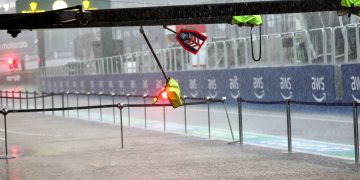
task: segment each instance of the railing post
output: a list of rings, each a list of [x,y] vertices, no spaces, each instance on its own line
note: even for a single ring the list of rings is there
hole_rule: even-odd
[[[25,93],[26,97],[25,95],[26,99],[26,109],[29,109],[29,93],[27,90]]]
[[[187,135],[187,113],[186,102],[187,96],[183,96],[183,100],[184,106],[183,104],[184,110],[184,125],[185,135]]]
[[[66,94],[66,106],[68,109],[69,105],[69,93],[71,92],[67,91]],[[67,115],[69,118],[70,111],[71,110],[67,110]]]
[[[0,92],[0,99],[1,103],[0,101],[1,105],[2,107],[3,105],[3,95],[2,97],[3,93],[1,89]]]
[[[77,92],[75,93],[76,97],[76,107],[79,107],[79,99],[78,95],[79,97],[79,92]],[[77,117],[79,120],[79,109],[77,109]]]
[[[121,134],[121,147],[123,150],[124,146],[123,133],[123,119],[122,112],[124,105],[122,104],[118,104],[118,107],[120,111],[120,120]]]
[[[45,107],[46,109],[45,104],[45,96],[43,95],[45,95],[43,91],[42,93],[42,108],[44,109],[43,114],[45,114]],[[21,107],[20,108],[21,110]]]
[[[64,100],[65,102],[64,97],[64,92],[61,93],[61,98],[62,108],[65,108],[65,103]],[[62,110],[62,116],[65,117],[65,112],[66,111]]]
[[[113,93],[111,94],[112,98],[112,103],[115,107],[115,96],[117,94]],[[117,124],[116,123],[115,117],[116,119],[115,114],[115,108],[114,106],[113,109],[113,124]]]
[[[357,106],[357,102],[355,101],[353,101],[352,110],[353,108],[353,120],[354,136],[354,148],[355,158],[355,162],[358,166],[359,162],[359,140],[358,123],[358,117]]]
[[[226,103],[225,103],[227,99],[226,97],[222,97],[221,100],[223,104],[227,119],[228,123],[232,138],[233,142],[232,143],[236,142],[235,141],[235,140],[231,124],[229,115],[227,109]]]
[[[242,102],[241,98],[239,98],[237,99],[238,105],[238,114],[239,118],[238,116],[239,120],[239,141],[240,145],[243,145],[243,126],[242,111]]]
[[[211,124],[210,119],[210,103],[211,97],[207,96],[209,97],[206,97],[207,103],[207,108],[208,122],[208,138],[211,138],[211,126],[210,122]]]
[[[54,98],[55,94],[52,92],[51,91],[51,96],[52,106],[52,110],[54,107]],[[52,112],[53,117],[55,112],[53,111],[52,111]]]
[[[128,109],[128,125],[130,126],[131,125],[130,114],[130,108],[128,105],[127,111]],[[130,103],[130,94],[125,95],[127,96],[127,104],[129,105]]]
[[[6,98],[5,96],[6,99],[6,108],[8,108],[8,91],[6,89],[5,94]]]
[[[5,142],[5,155],[1,155],[0,158],[1,159],[11,159],[15,158],[15,156],[9,155],[8,156],[8,151],[7,136],[7,121],[6,117],[8,113],[7,109],[3,109],[2,111],[1,109],[1,113],[4,117],[4,126]]]
[[[14,110],[15,106],[15,93],[16,92],[12,91],[12,107]]]
[[[163,105],[163,131],[166,132],[166,112],[165,105]],[[162,103],[165,104],[164,99]]]
[[[288,146],[288,152],[291,153],[292,151],[292,135],[291,120],[291,116],[290,103],[290,99],[286,99],[285,102],[286,106],[286,110],[287,126],[287,130]]]
[[[147,128],[147,114],[146,103],[146,99],[147,95],[145,94],[143,95],[144,109],[144,127]]]
[[[21,110],[22,108],[22,91],[19,91],[19,106]]]
[[[87,92],[87,103],[89,107],[90,105],[90,92]],[[90,109],[88,109],[88,120],[90,120]]]
[[[34,109],[37,109],[37,94],[35,90],[34,93]]]
[[[104,93],[101,92],[97,94],[99,95],[99,103],[101,107],[102,104],[102,94]],[[100,122],[104,121],[103,120],[102,115],[102,108],[99,108],[100,114]]]

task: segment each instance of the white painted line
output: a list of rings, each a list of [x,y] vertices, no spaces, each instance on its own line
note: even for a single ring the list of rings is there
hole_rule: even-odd
[[[316,121],[328,122],[341,123],[351,124],[354,122],[350,121],[341,120],[329,119],[324,119],[316,117],[317,118],[311,118],[303,116],[297,114],[291,118],[294,120],[299,120]],[[285,113],[284,114],[284,115],[266,114],[245,113],[244,113],[242,114],[248,116],[253,116],[257,117],[266,118],[272,117],[273,118],[286,118]],[[207,112],[207,110],[197,109],[188,109],[188,111],[194,111]],[[215,110],[211,110],[211,113],[225,113],[225,111]],[[229,111],[228,113],[234,115],[238,115],[238,113]]]
[[[22,135],[31,136],[46,137],[61,137],[61,135],[55,135],[43,134],[29,133],[25,132],[9,131],[9,130],[6,132],[13,134]],[[0,129],[0,132],[4,132],[4,129]]]

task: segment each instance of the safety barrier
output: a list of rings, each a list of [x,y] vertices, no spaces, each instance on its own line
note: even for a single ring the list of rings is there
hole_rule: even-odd
[[[337,64],[360,63],[360,45],[359,30],[360,24],[349,24],[345,26],[329,27],[281,33],[261,35],[261,40],[264,47],[262,53],[264,58],[259,62],[253,62],[251,56],[250,37],[210,42],[204,47],[205,57],[194,57],[185,52],[181,47],[178,47],[156,50],[156,53],[159,57],[160,61],[164,66],[164,71],[185,71],[203,69],[222,69],[267,66],[300,65],[323,64]],[[41,77],[47,77],[91,75],[117,74],[158,72],[159,71],[149,51],[143,51],[119,56],[107,57],[55,67],[48,67],[41,69]],[[253,43],[259,43],[260,37],[256,37]]]
[[[9,109],[5,108],[0,110],[0,114],[4,116],[5,149],[5,155],[0,156],[0,159],[7,159],[16,158],[13,156],[8,154],[7,123],[7,115],[13,113],[48,112],[52,111],[53,116],[55,111],[62,111],[63,118],[65,115],[65,111],[77,111],[77,116],[79,119],[79,110],[88,110],[88,119],[90,119],[90,109],[100,109],[100,122],[102,122],[102,109],[109,108],[113,108],[113,122],[115,125],[115,108],[119,108],[120,112],[121,141],[121,147],[124,148],[123,121],[123,109],[127,107],[128,113],[128,126],[131,126],[130,112],[130,108],[144,108],[144,127],[147,128],[146,108],[151,107],[163,107],[163,117],[164,133],[166,130],[165,107],[173,106],[170,104],[150,104],[146,103],[146,98],[153,98],[156,96],[146,95],[134,95],[126,94],[128,95],[106,94],[101,93],[95,94],[89,93],[77,93],[65,92],[59,93],[45,92],[39,93],[35,92],[31,93],[27,91],[24,92],[18,91],[19,92],[11,91],[11,95],[9,98],[9,91],[0,91],[1,107],[4,103],[7,107],[9,104],[9,99],[11,99],[13,109]],[[184,96],[183,98],[184,116],[185,134],[187,134],[187,106],[190,106],[207,104],[208,110],[208,126],[209,138],[211,137],[210,124],[210,104],[215,103],[222,103],[226,112],[226,116],[233,142],[235,142],[234,136],[227,109],[225,102],[226,98],[219,99],[205,98],[192,98]],[[90,105],[90,96],[99,96],[99,105]],[[79,106],[79,96],[87,96],[87,106]],[[130,104],[130,98],[142,98],[144,103],[142,104]],[[115,104],[115,97],[125,97],[127,100],[127,104],[119,103]],[[70,107],[69,104],[69,96],[72,95],[76,97],[76,106]],[[112,104],[102,104],[102,98],[107,96],[112,98]],[[55,103],[54,96],[61,96],[61,107],[55,107]],[[51,97],[51,108],[46,108],[45,98]],[[34,108],[29,108],[29,99],[34,99]],[[26,101],[26,108],[22,109],[21,102],[24,98]],[[41,108],[38,108],[37,103],[37,99],[42,99],[42,104]],[[15,99],[19,99],[19,109],[15,109]],[[30,93],[34,96],[29,97]],[[14,96],[18,93],[18,97]],[[21,96],[25,93],[25,97]],[[41,93],[41,97],[37,95]],[[6,103],[3,102],[4,98]],[[66,100],[66,107],[65,104],[65,98]]]
[[[12,98],[13,105],[16,98],[20,100],[27,99],[27,104],[26,109],[14,109],[4,109],[0,110],[0,114],[4,115],[5,139],[5,148],[6,150],[5,155],[0,157],[1,158],[9,159],[15,157],[8,155],[7,148],[7,124],[6,119],[8,114],[13,113],[45,112],[52,112],[59,111],[63,111],[63,117],[65,117],[65,111],[77,111],[77,116],[79,119],[79,110],[88,110],[88,118],[90,118],[90,109],[100,109],[100,122],[102,122],[102,109],[107,108],[113,108],[113,113],[114,123],[115,125],[115,108],[119,109],[120,113],[121,141],[121,147],[124,148],[123,121],[123,109],[127,108],[129,126],[131,126],[130,111],[131,108],[144,108],[144,127],[147,128],[147,108],[152,107],[163,107],[163,130],[166,131],[166,126],[165,107],[170,107],[171,104],[146,104],[146,98],[152,98],[156,96],[148,95],[130,95],[104,94],[100,93],[96,94],[88,93],[72,93],[68,92],[58,93],[45,92],[39,93],[35,92],[31,93],[18,91],[20,92],[11,91],[11,95],[9,98],[9,91],[0,91],[1,107],[3,104],[3,98],[7,101]],[[207,105],[207,115],[208,137],[211,138],[211,127],[210,104],[215,103],[223,103],[232,139],[234,144],[238,142],[243,146],[243,115],[242,111],[243,103],[251,104],[274,105],[279,105],[283,104],[285,106],[285,110],[287,123],[287,142],[288,152],[292,154],[292,142],[291,109],[291,104],[317,106],[339,106],[352,107],[353,123],[354,151],[355,157],[355,163],[359,165],[359,142],[358,119],[358,102],[354,101],[351,103],[322,103],[298,101],[288,99],[284,101],[257,101],[247,100],[240,98],[237,99],[238,109],[239,135],[239,140],[235,142],[233,131],[225,102],[226,98],[219,99],[205,98],[193,98],[184,96],[182,98],[184,102],[183,108],[184,112],[184,132],[187,136],[187,107],[195,105]],[[89,104],[86,106],[79,106],[79,96],[86,96]],[[99,105],[90,105],[89,100],[91,96],[99,96]],[[61,96],[61,107],[54,107],[54,96]],[[144,103],[140,104],[130,104],[130,98],[142,98]],[[115,104],[115,97],[121,97],[126,98],[128,104],[119,103]],[[71,95],[76,97],[76,106],[70,107],[69,104],[69,96]],[[102,104],[102,98],[107,96],[112,98],[112,104]],[[51,108],[46,108],[44,99],[50,97],[51,99]],[[34,108],[30,109],[28,103],[28,99],[35,99]],[[42,99],[42,107],[38,108],[36,105],[36,99]],[[21,94],[25,94],[25,97],[22,97]],[[17,93],[18,97],[13,96]],[[36,95],[41,94],[41,97]],[[66,100],[66,106],[65,103],[65,98]]]
[[[352,107],[353,119],[353,123],[354,143],[355,163],[359,165],[359,141],[358,118],[358,102],[356,101],[351,102],[353,103],[321,103],[311,102],[295,101],[288,99],[284,101],[257,101],[245,100],[241,98],[238,98],[237,101],[238,105],[239,131],[239,140],[240,144],[243,144],[243,130],[242,103],[268,105],[283,104],[285,105],[285,109],[287,122],[287,142],[288,152],[291,153],[292,151],[292,137],[291,114],[291,104],[307,105],[316,106],[347,106]]]

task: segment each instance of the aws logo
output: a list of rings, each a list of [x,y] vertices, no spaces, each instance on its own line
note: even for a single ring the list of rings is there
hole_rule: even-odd
[[[265,95],[264,87],[263,78],[264,77],[254,77],[253,80],[254,96],[255,94],[256,98],[261,99],[263,99]]]
[[[195,79],[189,79],[189,85],[190,93],[192,97],[197,97],[198,95],[197,84],[197,80]]]
[[[281,92],[280,93],[282,97],[284,100],[289,99],[291,99],[293,96],[291,80],[291,77],[280,77],[280,88]]]
[[[208,92],[210,97],[212,98],[216,98],[217,94],[217,88],[216,79],[208,79]]]
[[[312,95],[315,101],[318,102],[323,102],[325,100],[327,96],[326,91],[324,79],[326,79],[323,77],[312,77]]]
[[[232,98],[237,99],[240,95],[240,89],[239,91],[240,86],[238,81],[238,77],[237,76],[233,76],[235,77],[229,79],[229,82],[230,94]]]
[[[360,90],[360,77],[358,76],[352,76],[351,79],[351,86],[352,94],[351,94],[353,99],[358,102],[360,102],[360,99],[355,95],[354,94],[355,92],[359,92]]]

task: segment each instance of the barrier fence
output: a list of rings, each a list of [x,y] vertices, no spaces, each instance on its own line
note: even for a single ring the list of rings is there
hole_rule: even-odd
[[[115,108],[120,110],[121,143],[121,147],[124,148],[123,121],[123,109],[127,107],[128,113],[128,125],[131,126],[130,111],[131,108],[144,108],[144,125],[147,129],[147,120],[146,113],[148,107],[163,107],[163,121],[164,133],[166,130],[165,107],[170,107],[173,105],[164,103],[160,104],[150,104],[146,103],[146,98],[153,98],[156,96],[146,95],[133,95],[129,94],[125,95],[118,95],[113,93],[109,94],[97,93],[99,94],[89,93],[82,93],[74,92],[76,93],[66,92],[60,93],[44,92],[40,93],[36,92],[20,91],[17,92],[13,91],[10,92],[11,96],[9,96],[9,91],[0,91],[0,103],[2,107],[9,105],[9,98],[12,103],[12,109],[4,108],[0,112],[4,117],[5,146],[5,155],[1,156],[0,159],[7,159],[16,158],[13,156],[8,154],[7,141],[7,115],[13,113],[48,112],[52,112],[53,116],[55,111],[62,111],[63,118],[65,115],[65,111],[77,111],[77,116],[79,119],[79,110],[88,110],[88,119],[90,119],[90,109],[99,109],[100,118],[100,122],[102,122],[102,109],[109,108],[113,108],[113,122],[115,125]],[[233,142],[235,142],[234,136],[225,102],[226,98],[219,99],[205,98],[192,98],[184,96],[183,98],[185,134],[187,134],[187,114],[186,107],[190,106],[207,104],[208,108],[208,111],[210,111],[210,104],[215,103],[223,103],[229,127]],[[99,96],[99,105],[90,105],[90,96]],[[86,96],[87,100],[87,106],[79,106],[79,96]],[[142,104],[130,104],[130,98],[142,98],[144,103]],[[119,103],[115,104],[115,97],[125,97],[127,100],[127,104]],[[69,96],[71,95],[76,97],[76,106],[70,107],[69,104]],[[112,98],[112,104],[102,104],[103,97],[107,96]],[[61,107],[55,107],[55,96],[61,96]],[[45,98],[51,97],[51,108],[47,108],[45,102]],[[211,137],[210,124],[210,112],[208,113],[208,126],[209,138]],[[29,100],[34,99],[34,108],[29,108]],[[37,105],[37,100],[41,98],[42,104],[41,109]],[[19,109],[15,109],[15,100],[19,100]],[[21,104],[22,100],[26,100],[26,108],[22,108]],[[18,94],[17,98],[14,94]],[[25,93],[25,97],[21,96]],[[2,102],[4,98],[6,102]]]
[[[9,91],[0,91],[1,106],[10,104],[7,102],[11,99],[13,108],[15,103],[15,99],[26,100],[26,109],[22,108],[21,103],[19,103],[19,109],[7,109],[7,108],[0,110],[0,114],[4,115],[5,137],[5,144],[6,154],[0,158],[7,159],[15,157],[8,155],[7,148],[7,129],[6,118],[8,114],[15,113],[43,112],[52,112],[53,116],[55,111],[62,111],[63,118],[65,115],[65,111],[77,111],[77,116],[79,119],[79,110],[88,110],[88,119],[90,119],[90,109],[99,109],[100,118],[100,122],[102,122],[102,109],[107,108],[113,108],[113,122],[115,125],[115,108],[119,109],[120,113],[121,141],[121,147],[124,148],[123,123],[123,109],[127,108],[129,126],[131,126],[130,111],[131,108],[144,108],[144,127],[147,128],[147,107],[163,107],[163,117],[164,133],[166,129],[165,107],[170,107],[172,104],[150,104],[146,103],[146,98],[153,98],[156,96],[146,95],[132,95],[130,94],[124,95],[96,93],[80,93],[76,92],[54,93],[44,92],[40,93],[34,92],[20,92],[11,91],[11,96],[9,97]],[[243,145],[244,130],[243,127],[243,104],[255,104],[268,105],[283,104],[285,109],[287,128],[287,142],[288,152],[292,154],[292,137],[291,114],[291,104],[318,106],[343,106],[352,108],[353,122],[354,151],[355,163],[359,165],[359,142],[358,119],[358,102],[354,101],[351,103],[321,103],[309,102],[295,101],[288,99],[284,101],[257,101],[247,100],[240,98],[237,99],[238,112],[239,140],[235,141],[233,131],[225,102],[226,98],[219,99],[205,98],[194,98],[183,96],[182,98],[184,103],[183,107],[184,113],[184,132],[187,136],[187,106],[200,105],[207,105],[207,115],[208,137],[211,138],[211,127],[210,104],[215,103],[222,103],[224,107],[229,128],[232,137],[233,143],[239,142],[239,144]],[[90,96],[99,96],[99,105],[90,105]],[[87,106],[79,106],[79,96],[87,96]],[[143,104],[130,104],[130,98],[143,98]],[[71,95],[76,97],[76,106],[70,107],[69,104],[69,96]],[[54,96],[61,96],[61,107],[55,107]],[[115,97],[119,97],[126,98],[127,104],[119,103],[115,104]],[[112,104],[102,104],[102,97],[111,97]],[[45,98],[51,97],[51,108],[46,108]],[[34,109],[29,108],[29,99],[34,99]],[[42,99],[42,107],[38,108],[37,103],[37,99]],[[66,106],[65,103],[65,95],[66,97]],[[14,96],[18,93],[18,97]],[[21,96],[25,93],[25,97]],[[5,98],[5,104],[3,101]]]

